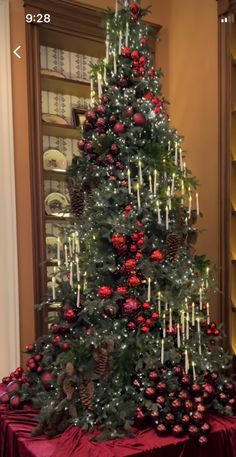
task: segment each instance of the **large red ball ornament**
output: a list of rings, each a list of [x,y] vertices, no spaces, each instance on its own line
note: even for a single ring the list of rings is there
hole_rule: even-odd
[[[119,148],[116,144],[112,144],[110,149],[111,153],[115,155],[119,152]]]
[[[188,428],[188,432],[189,436],[194,437],[196,437],[197,436],[199,432],[199,428],[195,425],[190,425]]]
[[[130,11],[133,15],[137,15],[140,11],[140,7],[139,6],[136,2],[132,2],[130,5]]]
[[[151,399],[155,398],[156,394],[156,389],[154,387],[150,387],[150,386],[146,388],[144,392],[145,397],[149,399]]]
[[[6,392],[5,392],[1,394],[0,397],[0,404],[8,404],[10,399],[10,397],[8,393]]]
[[[174,400],[173,400],[171,404],[171,408],[176,411],[179,410],[182,404],[181,400],[180,399],[176,399]]]
[[[94,122],[95,122],[97,117],[95,112],[93,111],[88,111],[86,114],[86,118],[88,121],[93,123]]]
[[[85,141],[82,139],[78,141],[78,146],[81,151],[83,151],[85,146]]]
[[[97,113],[102,114],[106,113],[105,112],[105,108],[106,109],[104,105],[100,104],[96,107],[96,109]]]
[[[146,123],[146,119],[144,115],[141,113],[135,113],[133,116],[133,122],[136,126],[143,127],[144,127]]]
[[[194,395],[199,395],[199,394],[201,391],[201,385],[197,384],[193,384],[191,388]]]
[[[127,294],[127,287],[125,286],[117,286],[116,291],[116,292],[120,294],[125,295]]]
[[[165,392],[167,389],[167,384],[165,382],[161,381],[156,385],[156,389],[160,392]]]
[[[201,435],[198,439],[198,443],[202,446],[205,446],[207,444],[208,440],[208,439],[205,435]]]
[[[114,125],[113,130],[114,133],[119,135],[120,134],[121,134],[125,133],[126,129],[125,125],[123,124],[124,123],[118,122]]]
[[[126,236],[122,234],[114,233],[112,237],[112,243],[115,248],[118,249],[122,248],[126,243]]]
[[[124,268],[126,272],[133,272],[135,270],[136,264],[136,260],[134,259],[129,259],[124,262]]]
[[[134,297],[130,297],[125,300],[122,305],[122,314],[125,315],[130,316],[134,314],[139,310],[140,306],[141,305],[139,300],[138,299]]]
[[[175,420],[175,418],[174,414],[169,412],[169,414],[168,412],[165,416],[165,420],[168,424],[172,425],[170,424],[174,424]]]
[[[15,409],[19,408],[19,407],[21,403],[21,399],[19,395],[15,395],[11,397],[9,402],[11,407]]]
[[[133,322],[129,322],[127,325],[127,327],[130,329],[128,330],[134,331],[136,328],[136,324]]]
[[[160,435],[165,435],[167,432],[168,431],[166,425],[162,423],[160,424],[158,424],[156,428],[156,432]]]
[[[153,261],[158,262],[162,262],[164,259],[164,253],[160,250],[155,250],[151,253],[150,258],[150,260]]]
[[[115,160],[113,156],[111,154],[107,154],[105,157],[105,161],[106,163],[111,165],[114,164]]]
[[[141,283],[141,282],[140,278],[136,275],[132,275],[128,278],[128,282],[127,280],[129,286],[133,288],[138,287]]]
[[[184,414],[182,417],[181,421],[184,426],[185,426],[189,425],[190,421],[190,416],[188,414]]]
[[[53,376],[51,372],[46,371],[46,373],[45,371],[41,377],[41,380],[44,385],[47,384],[51,384],[53,379]]]
[[[157,404],[161,406],[164,406],[166,402],[166,398],[162,395],[158,395],[160,396],[157,396],[156,401]]]
[[[76,320],[77,316],[74,310],[72,309],[67,309],[66,311],[65,309],[64,315],[64,319],[68,321],[68,322],[72,322]]]
[[[192,419],[194,423],[199,424],[203,422],[203,414],[201,412],[197,411],[195,411],[192,416]]]
[[[136,50],[131,53],[131,58],[134,60],[138,60],[139,58],[139,51]]]
[[[143,325],[143,327],[142,325],[140,329],[141,331],[141,332],[145,334],[149,332],[150,329],[148,329],[150,328],[145,325]]]
[[[145,318],[141,315],[137,317],[136,321],[138,325],[141,324],[143,324],[145,322]]]
[[[100,286],[98,292],[99,297],[102,299],[108,299],[112,297],[113,295],[113,289],[111,287],[105,286]]]
[[[101,117],[97,119],[96,123],[96,127],[100,128],[104,128],[106,123],[106,122],[104,118]]]
[[[172,434],[177,437],[181,437],[179,436],[183,435],[184,431],[183,426],[180,424],[176,424],[172,429]]]
[[[19,390],[20,386],[19,382],[15,381],[13,381],[9,383],[6,389],[7,392],[11,394]]]
[[[121,52],[122,56],[129,58],[131,55],[131,49],[129,47],[126,47],[122,48]]]
[[[153,370],[154,371],[150,371],[148,375],[149,380],[154,381],[152,382],[157,382],[158,380],[158,372]]]

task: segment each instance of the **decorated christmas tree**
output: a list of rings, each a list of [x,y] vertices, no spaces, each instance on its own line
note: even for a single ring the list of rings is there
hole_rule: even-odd
[[[83,128],[83,139],[79,140],[80,157],[76,156],[67,174],[71,200],[71,211],[75,217],[73,228],[63,239],[65,256],[58,258],[61,279],[53,278],[53,298],[62,302],[60,316],[52,324],[48,334],[26,348],[30,355],[25,373],[20,368],[3,380],[8,386],[0,400],[18,408],[26,400],[33,399],[35,406],[40,408],[40,424],[35,433],[51,436],[62,431],[71,423],[89,430],[96,426],[104,432],[103,437],[108,438],[131,432],[133,426],[144,427],[151,424],[159,434],[171,433],[178,437],[187,434],[205,444],[210,427],[205,415],[206,411],[215,411],[233,415],[236,411],[235,385],[226,375],[231,359],[222,349],[222,331],[211,321],[209,294],[214,288],[213,267],[205,257],[197,255],[194,247],[198,232],[195,225],[200,214],[196,180],[186,166],[185,154],[182,148],[183,139],[171,125],[160,84],[161,72],[154,69],[149,45],[150,31],[142,20],[147,13],[137,1],[133,3],[125,0],[115,12],[109,11],[107,23],[106,58],[93,67],[91,81],[91,107],[87,113]]]

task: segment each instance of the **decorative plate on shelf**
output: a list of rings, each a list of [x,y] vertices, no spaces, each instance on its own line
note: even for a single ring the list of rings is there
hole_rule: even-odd
[[[61,152],[57,149],[49,149],[44,152],[43,156],[43,160],[44,170],[57,171],[65,172],[67,168],[67,160],[63,153]]]
[[[47,113],[43,113],[42,116],[42,121],[46,123],[52,123],[56,125],[70,125],[67,120],[63,117],[55,114]]]
[[[65,213],[66,208],[67,208],[69,203],[67,197],[61,193],[55,192],[54,192],[50,194],[45,198],[45,210],[47,214],[47,215],[59,217],[69,217],[69,213]]]
[[[65,79],[65,75],[64,74],[57,71],[52,70],[43,68],[41,70],[41,75],[57,77],[58,78]]]
[[[46,245],[47,259],[49,259],[53,261],[57,262],[57,260],[55,257],[57,253],[57,237],[53,236],[47,236],[46,239]],[[54,256],[54,260],[53,258]]]

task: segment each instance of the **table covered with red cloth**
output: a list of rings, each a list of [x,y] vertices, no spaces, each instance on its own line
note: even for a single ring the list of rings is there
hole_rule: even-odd
[[[25,409],[16,411],[8,411],[6,407],[1,406],[0,413],[0,457],[132,457],[236,457],[236,418],[229,418],[216,415],[208,417],[212,426],[212,431],[209,437],[209,442],[203,448],[187,437],[178,439],[171,436],[163,437],[159,437],[152,428],[141,431],[137,431],[134,438],[126,438],[103,442],[94,442],[90,441],[92,435],[87,433],[76,427],[70,427],[60,436],[53,439],[49,440],[44,437],[34,438],[30,434],[37,424],[37,413],[29,409]]]

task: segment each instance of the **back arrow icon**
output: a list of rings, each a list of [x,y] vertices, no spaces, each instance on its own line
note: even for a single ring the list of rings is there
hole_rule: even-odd
[[[21,45],[17,47],[13,52],[16,56],[17,58],[21,59],[21,57],[17,52],[21,47]]]

